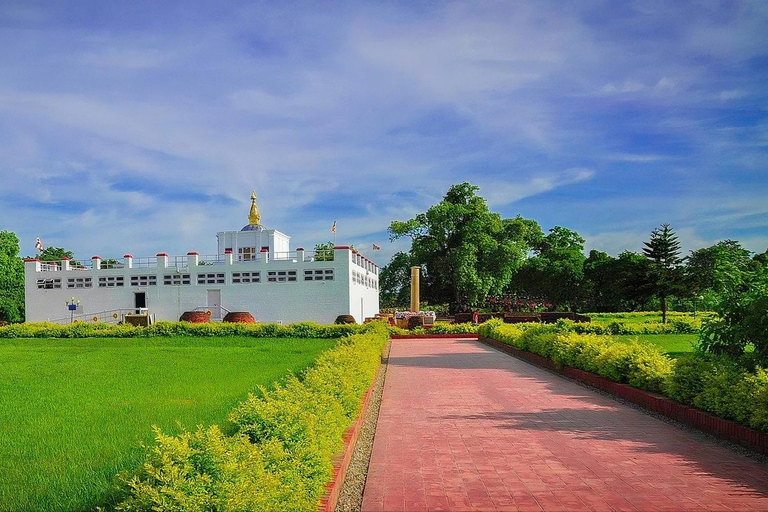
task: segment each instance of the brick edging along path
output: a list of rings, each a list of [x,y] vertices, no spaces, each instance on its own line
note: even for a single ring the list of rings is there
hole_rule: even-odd
[[[618,383],[597,374],[567,366],[559,366],[552,360],[531,352],[525,351],[492,338],[480,337],[479,341],[511,355],[520,358],[594,387],[684,424],[726,440],[733,442],[759,453],[768,454],[768,433],[764,433],[725,419],[715,416],[697,408],[685,405],[665,396],[636,388],[626,384]]]

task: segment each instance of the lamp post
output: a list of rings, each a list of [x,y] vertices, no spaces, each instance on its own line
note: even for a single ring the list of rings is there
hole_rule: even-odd
[[[71,325],[73,323],[73,319],[74,313],[80,303],[80,301],[74,297],[70,297],[72,298],[68,301],[66,301],[66,304],[70,313],[70,321]]]
[[[694,307],[693,318],[696,318],[697,306],[698,300],[703,300],[704,297],[699,295],[694,297]]]

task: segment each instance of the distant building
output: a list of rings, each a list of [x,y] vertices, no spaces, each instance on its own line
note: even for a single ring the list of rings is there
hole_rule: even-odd
[[[27,321],[70,321],[67,302],[74,297],[79,303],[74,317],[82,321],[117,321],[125,314],[137,310],[146,311],[157,320],[177,320],[185,311],[208,310],[213,320],[221,319],[228,311],[248,311],[260,322],[291,322],[308,321],[331,324],[338,315],[352,315],[358,323],[379,312],[379,266],[349,246],[337,246],[331,251],[319,254],[299,248],[291,251],[289,235],[262,226],[254,192],[248,224],[239,231],[217,232],[218,251],[217,255],[203,256],[191,251],[184,256],[169,256],[162,252],[153,257],[134,258],[130,253],[118,259],[105,260],[94,255],[90,262],[76,263],[68,260],[49,262],[32,259],[25,260]]]

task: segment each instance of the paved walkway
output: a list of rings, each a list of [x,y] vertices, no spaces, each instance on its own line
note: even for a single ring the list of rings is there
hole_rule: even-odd
[[[664,511],[693,510],[768,510],[768,467],[543,370],[472,340],[393,340],[381,408],[363,501],[363,511],[428,510]]]

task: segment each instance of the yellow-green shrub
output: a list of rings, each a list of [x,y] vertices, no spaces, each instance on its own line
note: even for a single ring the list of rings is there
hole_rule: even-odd
[[[491,321],[480,326],[478,330],[480,334],[551,359],[557,363],[601,374],[614,381],[628,383],[639,388],[655,391],[661,391],[672,370],[672,361],[653,345],[636,341],[626,344],[615,342],[609,337],[592,334],[579,334],[570,330],[570,324],[504,324],[499,321]]]
[[[388,337],[388,330],[380,321],[365,327],[366,332],[341,339],[336,347],[320,355],[314,365],[300,377],[289,377],[284,384],[252,394],[229,414],[229,418],[236,429],[236,434],[225,436],[216,426],[171,437],[156,432],[158,442],[149,452],[147,460],[135,477],[125,480],[124,488],[129,495],[119,507],[122,511],[204,510],[316,510],[332,472],[332,459],[341,447],[344,431],[358,412],[361,396],[370,384],[380,361],[381,350]],[[313,327],[306,333],[317,334]]]
[[[148,327],[136,327],[129,325],[108,325],[104,323],[79,322],[67,325],[62,325],[44,322],[16,324],[0,327],[0,338],[48,338],[129,337],[185,336],[210,336],[293,337],[324,338],[336,338],[356,333],[367,332],[370,328],[369,324],[323,325],[311,322],[305,322],[286,325],[268,324],[213,323],[197,324],[186,322],[175,322],[159,321]]]

